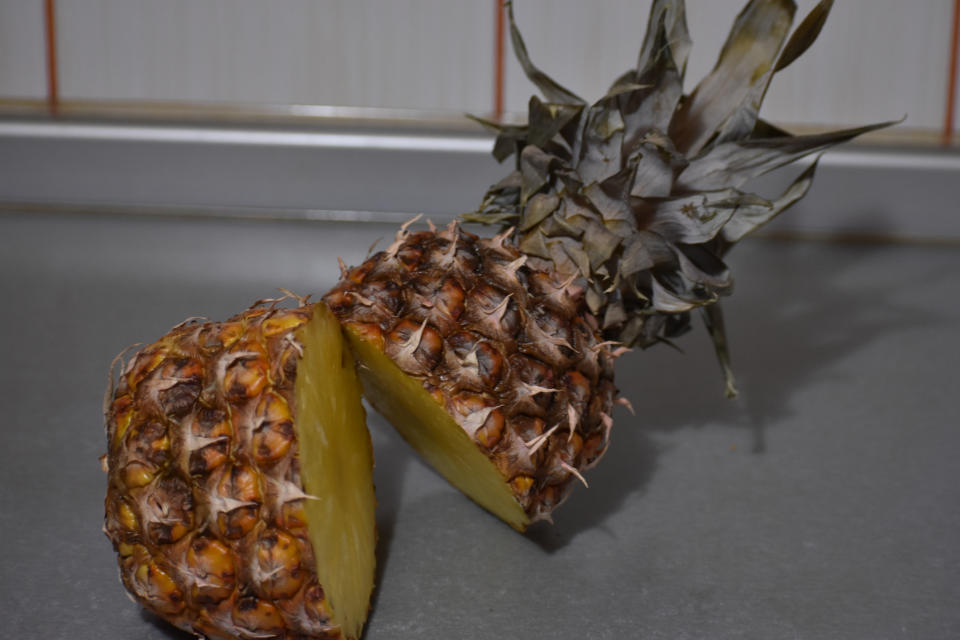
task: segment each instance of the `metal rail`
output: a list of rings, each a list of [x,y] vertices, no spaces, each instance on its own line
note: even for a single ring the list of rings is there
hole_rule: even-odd
[[[410,130],[220,126],[185,124],[91,122],[25,119],[0,120],[0,208],[37,211],[135,213],[299,220],[399,221],[421,212],[439,222],[473,208],[486,187],[502,177],[506,169],[489,157],[493,141],[489,136]],[[851,145],[823,155],[812,192],[795,209],[769,227],[773,234],[793,233],[806,237],[864,237],[914,241],[960,242],[960,218],[956,202],[960,177],[960,153],[934,148],[912,149]],[[754,185],[760,193],[773,193],[786,178],[774,175]]]

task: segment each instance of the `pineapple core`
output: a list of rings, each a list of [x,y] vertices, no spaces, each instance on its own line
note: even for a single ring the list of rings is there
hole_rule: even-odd
[[[373,455],[353,359],[342,335],[340,324],[324,304],[315,305],[313,319],[298,330],[297,338],[303,347],[303,356],[298,365],[295,390],[297,411],[295,426],[300,447],[301,479],[309,499],[304,501],[309,535],[315,555],[317,576],[326,593],[332,619],[348,638],[358,638],[367,614],[374,581],[375,557],[375,500],[372,475]]]
[[[436,470],[452,484],[484,508],[496,515],[518,531],[524,531],[530,521],[521,504],[515,499],[506,478],[437,401],[423,387],[420,381],[404,372],[379,348],[367,340],[357,330],[347,325],[347,335],[361,365],[359,371],[366,398]]]

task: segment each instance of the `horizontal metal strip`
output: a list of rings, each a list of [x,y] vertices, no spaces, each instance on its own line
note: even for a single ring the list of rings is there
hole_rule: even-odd
[[[403,135],[386,133],[294,131],[245,128],[220,128],[197,126],[133,125],[70,122],[0,121],[0,137],[97,141],[119,141],[153,143],[178,143],[224,145],[241,145],[380,150],[422,152],[491,153],[493,146],[493,138],[479,136],[421,135]],[[821,158],[821,166],[896,168],[960,172],[960,154],[928,150],[916,151],[863,151],[856,147],[832,149]]]
[[[396,222],[422,212],[439,223],[476,207],[487,187],[502,178],[512,163],[497,164],[490,156],[492,137],[428,132],[422,135],[386,130],[336,130],[146,125],[0,119],[0,200],[8,209],[47,204],[66,211],[73,203],[82,209],[235,217]],[[960,239],[960,218],[956,214],[957,185],[960,181],[960,154],[928,148],[903,150],[854,144],[824,154],[812,191],[794,209],[771,224],[771,231],[821,236],[852,236],[915,239]],[[764,178],[752,186],[764,195],[778,193],[798,169],[787,169]]]
[[[0,212],[23,214],[97,215],[163,217],[209,219],[238,219],[254,221],[335,222],[401,224],[423,214],[401,211],[380,211],[250,207],[179,205],[172,204],[160,205],[145,205],[137,203],[97,202],[58,202],[0,201]],[[438,221],[447,222],[445,217]]]
[[[490,153],[493,147],[492,139],[480,137],[453,136],[315,132],[311,131],[288,131],[224,128],[164,126],[122,125],[20,121],[22,122],[0,122],[0,137],[97,141],[119,141],[145,143],[179,143],[225,145],[246,145],[288,147],[309,147],[339,149],[397,150],[415,152]]]

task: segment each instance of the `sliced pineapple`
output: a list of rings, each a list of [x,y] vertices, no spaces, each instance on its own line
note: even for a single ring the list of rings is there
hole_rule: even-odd
[[[107,406],[108,472],[105,530],[118,552],[122,582],[140,603],[184,630],[207,636],[237,638],[264,637],[359,638],[373,589],[375,531],[372,451],[353,362],[337,321],[323,304],[283,308],[268,300],[225,322],[185,323],[135,355],[125,368]]]
[[[344,325],[358,360],[366,398],[439,473],[476,502],[520,531],[537,520],[549,520],[554,509],[566,499],[574,485],[585,481],[583,473],[598,461],[608,446],[616,391],[612,380],[615,353],[595,329],[595,320],[574,301],[570,282],[558,282],[550,272],[536,268],[502,237],[482,239],[453,224],[441,232],[400,232],[390,248],[369,258],[363,265],[345,271],[340,283],[324,299]]]

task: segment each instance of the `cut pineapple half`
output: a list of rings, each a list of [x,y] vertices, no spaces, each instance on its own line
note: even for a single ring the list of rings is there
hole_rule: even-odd
[[[316,559],[318,580],[325,588],[333,622],[350,638],[359,637],[368,609],[374,582],[375,560],[375,498],[372,477],[373,455],[352,354],[343,339],[340,324],[323,304],[315,306],[313,319],[298,330],[297,338],[304,348],[304,355],[299,364],[295,390],[297,413],[295,427],[301,450],[301,471],[304,488],[309,497],[304,503],[309,535]]]
[[[118,554],[122,582],[138,602],[176,626],[199,636],[223,638],[360,638],[374,583],[376,533],[372,449],[353,360],[338,322],[324,304],[308,305],[303,298],[295,308],[279,308],[280,299],[263,301],[224,322],[186,321],[134,355],[123,371],[106,407],[108,487],[104,529]]]
[[[530,523],[530,519],[501,473],[434,397],[424,389],[419,380],[403,372],[380,348],[366,340],[363,333],[348,323],[345,328],[351,345],[361,365],[358,369],[365,396],[372,406],[390,422],[422,457],[452,484],[481,506],[500,518],[519,531],[524,531]]]

